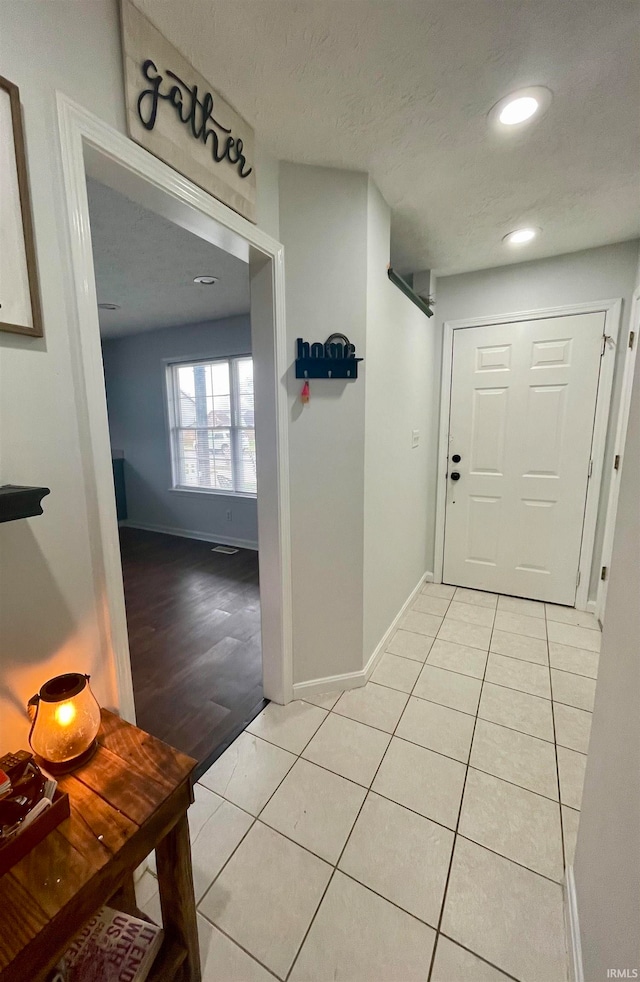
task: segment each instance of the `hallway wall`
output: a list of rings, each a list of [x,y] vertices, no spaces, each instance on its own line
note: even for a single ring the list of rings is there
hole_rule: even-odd
[[[438,277],[436,289],[437,299],[434,319],[441,334],[444,322],[467,318],[493,315],[623,297],[621,333],[628,324],[631,298],[634,287],[639,242],[633,240],[570,254],[448,277]],[[616,371],[612,396],[612,409],[605,453],[605,475],[613,463],[613,444],[622,377],[624,346],[619,346],[616,358]],[[590,585],[590,599],[595,599],[600,568],[600,557],[607,503],[606,490],[599,507],[594,556]],[[431,513],[430,524],[435,525],[435,513]]]
[[[617,519],[591,735],[574,866],[585,982],[606,982],[608,969],[640,971],[640,542],[640,358],[637,357],[628,431],[623,463]]]
[[[123,450],[128,513],[127,524],[196,537],[256,548],[258,540],[256,499],[233,495],[171,490],[172,480],[166,411],[166,365],[169,360],[212,358],[249,354],[251,350],[251,326],[249,316],[239,316],[204,323],[183,325],[104,340],[102,346],[112,449]],[[232,515],[231,521],[226,518],[228,510]]]
[[[387,274],[390,246],[390,211],[378,190],[366,174],[280,163],[280,230],[286,257],[287,327],[293,361],[295,338],[324,341],[333,331],[345,332],[363,359],[357,381],[312,380],[310,402],[303,406],[299,400],[302,383],[289,368],[292,559],[294,602],[294,683],[305,683],[340,676],[361,673],[414,588],[429,569],[427,515],[436,475],[430,469],[437,423],[435,374],[439,366],[438,337],[425,316],[390,283]],[[411,448],[413,429],[420,431],[419,446]]]
[[[362,667],[363,633],[362,614],[365,370],[357,380],[311,380],[309,404],[303,406],[299,398],[302,382],[294,378],[295,338],[323,342],[334,332],[344,332],[356,346],[358,356],[366,357],[366,257],[368,179],[365,174],[280,163],[280,236],[285,248],[288,351],[292,357],[288,375],[292,551],[294,682],[359,671]]]
[[[0,745],[11,750],[25,745],[28,726],[23,706],[44,680],[62,671],[90,672],[97,697],[104,706],[117,707],[114,664],[108,627],[104,620],[105,600],[100,570],[96,507],[85,483],[86,439],[83,408],[76,391],[78,364],[69,244],[58,142],[56,89],[64,93],[124,134],[124,103],[117,0],[94,0],[90,3],[60,0],[53,3],[3,2],[0,38],[0,72],[20,87],[44,323],[43,340],[0,332],[0,482],[50,487],[42,517],[0,525]],[[277,166],[257,148],[258,223],[268,233],[277,235]]]
[[[432,322],[391,283],[386,273],[390,257],[390,210],[374,183],[369,180],[367,246],[367,341],[364,367],[365,385],[364,539],[363,661],[367,662],[419,580],[432,569],[428,561],[434,550],[427,519],[435,494],[435,470],[429,465],[436,453],[439,385],[434,384],[439,368],[439,339]],[[412,430],[419,431],[419,445],[412,448]]]

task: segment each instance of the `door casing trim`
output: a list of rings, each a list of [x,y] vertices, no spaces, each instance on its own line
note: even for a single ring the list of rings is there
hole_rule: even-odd
[[[113,658],[119,711],[124,718],[135,723],[135,710],[111,462],[111,457],[87,196],[85,155],[106,170],[117,167],[121,183],[143,185],[148,196],[161,194],[172,214],[164,216],[184,226],[187,215],[191,231],[213,241],[208,232],[224,239],[223,248],[240,248],[248,254],[253,302],[254,285],[260,297],[259,316],[271,323],[271,335],[261,346],[269,351],[262,378],[262,429],[257,438],[264,441],[265,453],[258,453],[258,481],[265,490],[258,499],[259,533],[263,563],[269,574],[262,614],[264,696],[285,705],[292,697],[292,601],[287,389],[287,342],[285,318],[284,250],[281,244],[61,92],[57,92],[58,126],[71,259],[70,345],[74,366],[74,385],[80,431],[80,444],[91,533],[92,570],[100,630],[101,656]]]
[[[434,583],[442,582],[444,559],[448,441],[452,381],[454,332],[461,329],[481,327],[589,313],[603,313],[605,318],[604,333],[610,340],[607,344],[601,362],[591,449],[592,471],[588,486],[579,563],[580,580],[576,594],[576,610],[588,610],[589,584],[595,544],[596,525],[602,484],[606,437],[610,412],[616,354],[622,307],[622,298],[616,298],[505,314],[449,321],[443,324],[443,337],[436,504],[436,518],[434,560]]]
[[[613,453],[620,456],[620,466],[618,470],[610,467],[609,487],[607,499],[607,511],[605,520],[601,563],[609,568],[612,556],[621,478],[624,465],[624,457],[637,352],[640,341],[640,286],[633,293],[628,330],[622,341],[626,340],[624,365],[621,369],[623,375],[622,379],[620,399],[616,424],[616,432]],[[599,580],[594,614],[603,624],[605,613],[608,581]],[[629,331],[636,331],[633,347],[628,346]]]

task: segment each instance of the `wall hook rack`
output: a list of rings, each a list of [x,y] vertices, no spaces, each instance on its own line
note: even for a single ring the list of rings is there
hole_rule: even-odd
[[[358,365],[363,359],[355,356],[355,347],[345,334],[335,333],[328,337],[324,343],[318,342],[308,342],[299,337],[296,342],[297,357],[295,362],[296,378],[313,379],[346,379],[355,380],[358,376]]]

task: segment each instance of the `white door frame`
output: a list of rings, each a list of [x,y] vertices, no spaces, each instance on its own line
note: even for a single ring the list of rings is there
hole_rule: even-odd
[[[609,570],[613,551],[613,546],[622,471],[624,464],[624,454],[630,411],[631,398],[640,330],[640,286],[633,294],[629,324],[629,332],[634,332],[634,343],[629,347],[629,333],[620,340],[626,343],[626,349],[613,455],[619,457],[619,466],[617,470],[611,466],[602,551],[601,564]],[[604,618],[608,585],[608,575],[606,580],[599,579],[595,614],[602,624]]]
[[[120,714],[134,723],[135,713],[117,522],[86,183],[86,165],[121,191],[209,241],[249,259],[252,302],[252,331],[260,323],[256,371],[256,408],[259,536],[260,548],[264,696],[282,704],[292,699],[292,611],[287,394],[285,384],[287,365],[285,315],[284,252],[282,245],[62,93],[57,93],[59,133],[71,250],[75,318],[70,330],[81,447],[90,527],[93,569],[104,656],[114,658]]]
[[[437,483],[434,570],[434,583],[443,582],[446,505],[446,483],[450,408],[452,381],[454,332],[459,329],[490,326],[528,320],[536,320],[578,314],[603,312],[605,316],[604,333],[608,339],[601,364],[591,450],[592,470],[588,486],[579,564],[580,579],[576,596],[576,609],[587,610],[590,577],[593,558],[597,518],[603,471],[603,461],[609,415],[622,301],[618,299],[599,301],[445,322],[443,328],[442,373]]]

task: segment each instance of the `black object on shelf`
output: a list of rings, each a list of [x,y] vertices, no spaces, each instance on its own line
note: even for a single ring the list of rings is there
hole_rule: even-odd
[[[319,342],[311,343],[298,338],[296,342],[296,350],[295,373],[297,379],[358,379],[358,363],[364,359],[355,357],[355,347],[343,333],[331,334],[324,343]]]
[[[123,456],[117,456],[113,455],[112,460],[117,516],[118,521],[126,520],[128,516],[127,508],[126,489],[124,465],[125,463]]]
[[[387,271],[389,280],[413,303],[428,317],[432,317],[434,312],[431,305],[434,301],[430,298],[426,300],[419,296],[406,281],[388,265]]]
[[[42,487],[32,487],[9,485],[0,486],[0,523],[22,519],[43,514],[41,503],[42,499],[50,493],[50,489]]]

